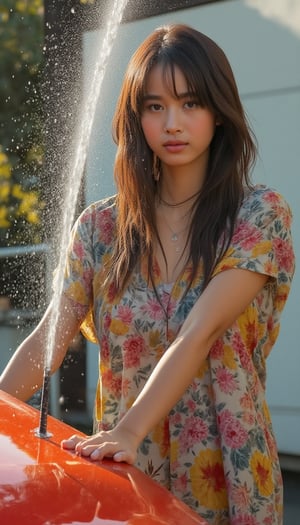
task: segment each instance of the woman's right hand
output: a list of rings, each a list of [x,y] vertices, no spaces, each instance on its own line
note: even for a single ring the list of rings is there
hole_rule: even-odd
[[[138,440],[134,433],[122,427],[120,422],[115,428],[109,431],[102,431],[90,437],[83,437],[76,434],[61,442],[62,448],[69,450],[74,450],[76,454],[86,457],[88,457],[92,460],[103,460],[105,457],[110,458],[117,462],[126,462],[129,464],[134,464],[137,454]]]

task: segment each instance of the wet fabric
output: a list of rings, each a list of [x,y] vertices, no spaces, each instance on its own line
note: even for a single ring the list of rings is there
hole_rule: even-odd
[[[266,359],[278,337],[281,313],[287,299],[294,270],[294,256],[290,231],[291,213],[288,205],[279,193],[264,186],[256,186],[245,198],[239,212],[233,237],[229,248],[215,270],[214,275],[231,268],[245,269],[270,276],[266,285],[238,319],[212,347],[207,359],[196,373],[194,380],[181,399],[166,418],[145,439],[139,448],[137,466],[165,486],[213,525],[278,525],[282,523],[282,481],[270,416],[265,397]],[[99,379],[96,395],[96,416],[99,429],[111,429],[133,403],[159,359],[174,339],[189,312],[201,294],[203,275],[201,263],[190,290],[185,295],[190,269],[189,266],[171,287],[163,283],[158,265],[154,268],[156,292],[148,282],[145,260],[134,272],[122,296],[116,299],[112,285],[105,295],[100,288],[105,276],[104,263],[109,264],[115,237],[116,205],[114,197],[93,204],[84,211],[75,224],[70,245],[65,278],[64,290],[83,322],[82,328],[86,336],[99,344]]]

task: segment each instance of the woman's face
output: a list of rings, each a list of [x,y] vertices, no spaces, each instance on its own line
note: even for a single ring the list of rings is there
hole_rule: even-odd
[[[189,93],[185,78],[179,68],[175,67],[175,85],[177,96],[172,91],[172,78],[167,76],[167,82],[161,65],[157,65],[150,72],[146,86],[141,119],[142,128],[147,142],[154,153],[161,161],[163,167],[183,167],[201,169],[206,168],[209,155],[209,148],[215,132],[216,122],[214,114],[208,109],[200,106],[193,93]]]

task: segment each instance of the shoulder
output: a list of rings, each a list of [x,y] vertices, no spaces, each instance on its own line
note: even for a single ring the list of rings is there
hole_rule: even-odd
[[[93,244],[109,245],[114,239],[116,220],[116,196],[113,196],[94,202],[84,209],[76,221],[74,227],[77,237]]]
[[[87,222],[96,223],[100,217],[104,217],[111,218],[111,220],[114,220],[116,215],[116,196],[114,195],[94,202],[85,208],[78,218],[79,223],[83,223]]]
[[[250,188],[245,191],[244,198],[241,205],[238,216],[238,220],[250,220],[256,222],[265,221],[270,222],[275,219],[279,220],[283,218],[287,226],[291,224],[292,214],[289,204],[280,192],[273,188],[262,184],[258,184]]]

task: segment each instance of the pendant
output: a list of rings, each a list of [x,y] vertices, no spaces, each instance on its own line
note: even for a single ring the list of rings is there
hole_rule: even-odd
[[[177,242],[178,241],[178,237],[177,233],[174,232],[171,237],[171,241],[173,242]]]

